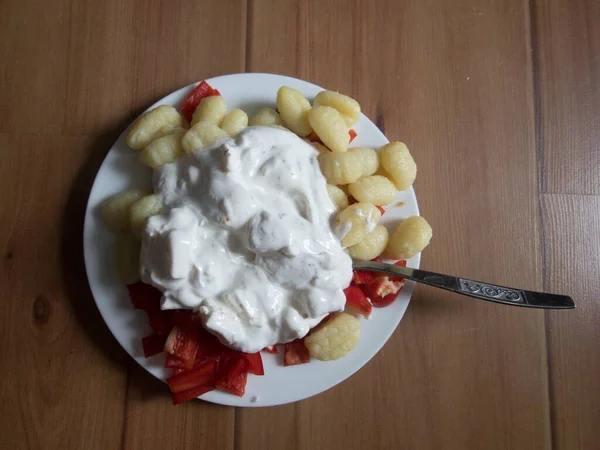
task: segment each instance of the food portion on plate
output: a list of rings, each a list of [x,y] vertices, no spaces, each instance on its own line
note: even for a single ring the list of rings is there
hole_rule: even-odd
[[[354,99],[336,92],[322,91],[311,102],[297,90],[284,86],[279,89],[274,108],[265,108],[251,118],[239,108],[228,111],[224,96],[202,81],[177,108],[163,104],[143,114],[128,130],[126,144],[139,153],[139,161],[153,170],[153,192],[135,189],[115,194],[102,204],[102,214],[107,226],[116,232],[116,269],[128,289],[134,308],[146,311],[153,334],[142,339],[145,356],[166,352],[165,367],[173,369],[173,375],[167,379],[175,404],[194,398],[215,389],[243,396],[248,374],[264,375],[260,351],[275,352],[282,345],[284,366],[306,363],[312,359],[336,360],[351,352],[361,337],[358,317],[370,317],[373,306],[382,307],[394,301],[405,280],[365,271],[353,271],[351,258],[372,260],[383,256],[403,264],[426,247],[432,235],[431,226],[420,216],[405,218],[391,234],[378,222],[399,191],[410,188],[416,176],[416,164],[404,143],[392,142],[377,150],[364,147],[348,148],[356,134],[351,128],[360,117],[360,106]]]

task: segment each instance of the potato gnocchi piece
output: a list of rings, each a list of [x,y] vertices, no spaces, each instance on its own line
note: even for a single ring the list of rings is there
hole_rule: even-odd
[[[340,236],[342,247],[349,247],[359,243],[368,234],[374,230],[382,215],[375,205],[368,203],[356,203],[347,207],[338,214],[334,222],[334,229],[337,235]]]
[[[392,142],[380,148],[378,153],[381,164],[383,168],[390,176],[398,190],[406,190],[413,184],[416,177],[417,167],[415,162],[406,145],[401,142]]]
[[[378,170],[380,165],[378,156],[377,151],[371,148],[363,147],[348,148],[348,152],[356,153],[359,154],[362,160],[362,176],[364,177],[369,176],[375,174]]]
[[[167,105],[161,105],[145,113],[137,119],[131,127],[126,136],[126,144],[131,148],[135,150],[141,150],[146,147],[153,141],[160,137],[171,134],[174,129],[187,127],[185,120],[177,110],[171,106]]]
[[[329,197],[332,201],[338,212],[346,208],[349,204],[348,198],[346,194],[343,190],[336,186],[328,184],[326,186]]]
[[[228,137],[227,133],[216,125],[210,122],[198,122],[189,129],[182,138],[182,142],[183,150],[187,153],[191,153],[204,147],[207,147],[213,144],[220,139]]]
[[[245,112],[240,109],[235,109],[231,111],[224,117],[220,128],[224,131],[231,137],[236,135],[248,126],[248,116]]]
[[[148,195],[148,191],[141,189],[132,189],[115,194],[105,201],[103,203],[101,207],[101,213],[104,221],[111,230],[118,232],[129,230],[130,226],[129,213],[131,205],[144,196]]]
[[[225,101],[222,96],[218,95],[216,96],[211,96],[203,98],[200,102],[193,114],[191,125],[194,125],[200,122],[209,122],[219,126],[223,120],[227,111],[227,106]]]
[[[152,168],[156,168],[168,163],[173,162],[183,155],[182,137],[187,131],[183,129],[180,129],[172,134],[170,134],[159,138],[150,143],[147,147],[142,150],[139,157],[141,162],[145,165]]]
[[[283,86],[278,90],[276,102],[279,113],[284,125],[299,136],[304,137],[308,136],[313,131],[308,118],[311,107],[310,102],[298,91],[287,86]]]
[[[283,125],[282,119],[278,113],[274,109],[268,108],[264,108],[259,111],[256,115],[251,118],[249,122],[249,126],[262,126],[279,125]]]
[[[318,159],[321,170],[328,183],[335,185],[342,185],[352,183],[359,179],[362,175],[362,160],[358,154],[347,152],[331,152],[327,151],[318,155]]]
[[[341,115],[336,109],[326,106],[316,106],[309,112],[308,116],[309,122],[315,133],[326,146],[333,152],[347,152],[350,137],[348,133],[348,128]]]
[[[144,197],[138,200],[134,203],[131,206],[129,214],[132,233],[139,239],[141,238],[143,230],[149,217],[160,214],[162,212],[163,206],[160,198],[156,195],[152,194]]]
[[[322,361],[335,360],[344,356],[350,352],[355,347],[359,340],[360,336],[360,326],[358,321],[353,315],[342,312],[337,314],[311,334],[305,338],[305,345],[309,352],[310,356]]]
[[[365,238],[358,243],[348,248],[348,252],[353,259],[371,260],[381,255],[384,251],[389,241],[389,234],[386,228],[382,225],[377,225],[373,231],[365,236]]]
[[[398,260],[411,258],[423,250],[429,243],[432,237],[432,229],[428,222],[421,216],[410,216],[399,224],[390,237],[386,252],[391,257]]]
[[[397,190],[393,183],[385,177],[378,175],[371,175],[373,176],[364,177],[348,185],[349,192],[357,201],[373,203],[375,205],[386,205],[394,201]]]
[[[114,257],[115,255],[115,266],[117,274],[121,282],[128,284],[134,283],[140,280],[140,255],[141,247],[139,242],[134,237],[129,234],[124,233],[120,233],[117,237]]]
[[[340,93],[332,91],[321,91],[315,98],[313,102],[313,107],[320,106],[328,106],[337,110],[341,115],[348,128],[356,123],[360,117],[361,109],[359,104],[355,99]]]
[[[313,142],[307,141],[320,153],[330,153],[330,151],[327,147],[322,144],[318,142]]]

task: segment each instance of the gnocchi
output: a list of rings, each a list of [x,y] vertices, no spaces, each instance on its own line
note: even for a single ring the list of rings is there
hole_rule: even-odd
[[[147,191],[140,189],[133,189],[121,192],[114,195],[102,203],[101,212],[104,221],[111,230],[118,232],[128,230],[130,226],[129,216],[129,212],[131,205],[149,193]]]
[[[220,128],[224,131],[231,137],[236,135],[248,126],[248,116],[245,112],[240,109],[235,109],[231,111],[224,117]]]
[[[141,150],[146,147],[153,141],[162,136],[169,134],[174,130],[181,127],[185,128],[187,126],[185,120],[177,110],[171,106],[167,105],[161,105],[145,113],[137,119],[131,127],[126,136],[126,144],[131,148],[135,150]]]
[[[355,347],[359,340],[360,336],[360,325],[357,319],[353,315],[342,312],[336,314],[334,317],[305,338],[305,345],[309,352],[310,356],[323,361],[339,359],[347,354]]]
[[[371,260],[381,255],[384,251],[389,241],[389,234],[386,228],[382,225],[377,225],[373,231],[365,236],[365,238],[358,243],[348,248],[348,252],[353,259]]]
[[[315,133],[326,146],[334,152],[346,152],[349,144],[350,137],[348,132],[348,128],[341,115],[336,109],[328,106],[316,106],[309,112],[308,117],[310,125]]]
[[[322,144],[318,142],[308,142],[320,153],[330,153],[330,151],[327,147]]]
[[[357,153],[362,160],[362,176],[364,177],[369,176],[374,174],[378,171],[379,167],[379,158],[377,153],[374,149],[365,147],[356,147],[348,150],[348,152]]]
[[[328,183],[335,185],[342,185],[352,183],[358,180],[362,175],[362,160],[358,154],[349,152],[324,152],[318,155],[318,159],[321,170]]]
[[[339,237],[341,235],[341,243],[343,247],[350,247],[360,242],[369,233],[376,227],[381,217],[381,213],[375,205],[368,203],[357,203],[347,207],[338,214],[334,222],[334,228]]]
[[[270,108],[265,108],[261,110],[255,115],[251,118],[249,122],[249,126],[262,126],[283,125],[280,115],[274,110]]]
[[[115,255],[115,266],[118,277],[125,284],[130,284],[139,281],[140,277],[140,255],[141,247],[139,242],[134,237],[129,234],[123,233],[119,233],[117,237],[114,257]]]
[[[309,122],[309,113],[311,110],[310,102],[298,91],[287,86],[283,86],[278,90],[276,102],[278,110],[284,125],[292,131],[302,137],[306,137],[313,131]]]
[[[348,185],[349,192],[354,198],[360,202],[367,202],[372,203],[375,205],[385,205],[394,201],[396,194],[396,189],[393,183],[386,177],[378,175],[371,175],[373,176],[364,177]]]
[[[395,259],[409,259],[421,252],[429,243],[432,237],[432,229],[428,222],[421,216],[411,216],[400,223],[391,235],[386,251],[387,254]]]
[[[416,177],[417,167],[415,162],[406,145],[401,142],[392,142],[380,148],[379,155],[381,165],[385,171],[389,174],[397,189],[402,190],[406,190],[413,184]]]
[[[336,208],[337,211],[340,211],[344,209],[349,205],[349,201],[347,195],[343,190],[336,186],[327,183],[326,187],[328,195],[331,200]]]
[[[361,111],[359,103],[351,97],[332,91],[321,91],[315,98],[313,102],[313,107],[320,106],[328,106],[337,110],[341,115],[348,128],[350,127],[358,121]]]
[[[200,102],[193,114],[191,125],[201,122],[209,122],[219,126],[225,117],[227,110],[227,106],[225,101],[222,96],[219,95],[215,96],[204,97]]]
[[[131,206],[129,214],[130,220],[131,230],[135,236],[140,239],[147,220],[150,217],[161,213],[163,207],[160,198],[156,195],[152,194],[144,197],[138,200],[134,203]]]
[[[191,153],[204,147],[207,147],[219,140],[228,137],[228,134],[223,130],[213,123],[209,122],[198,122],[189,129],[182,138],[182,145],[184,152]]]
[[[168,163],[174,162],[177,159],[184,154],[182,143],[182,136],[187,132],[183,128],[171,134],[159,138],[150,143],[140,154],[139,158],[143,164],[152,168],[156,168]]]

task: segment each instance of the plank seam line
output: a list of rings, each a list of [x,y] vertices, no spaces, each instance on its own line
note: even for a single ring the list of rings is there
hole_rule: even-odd
[[[537,22],[538,18],[536,0],[528,0],[530,44],[531,50],[531,67],[535,144],[538,193],[537,191],[539,238],[541,262],[542,289],[546,290],[547,270],[546,233],[543,212],[542,196],[546,185],[543,154],[544,142],[542,130],[542,111],[541,104],[539,47]],[[546,359],[548,407],[548,418],[550,430],[550,446],[552,450],[556,450],[557,443],[556,436],[554,406],[552,384],[553,379],[551,357],[551,339],[549,331],[549,314],[546,310],[544,314],[544,327]]]
[[[121,449],[124,450],[126,447],[127,428],[128,422],[128,405],[129,389],[131,373],[131,361],[129,361],[127,371],[125,393],[124,399],[123,418],[123,426],[121,440]]]

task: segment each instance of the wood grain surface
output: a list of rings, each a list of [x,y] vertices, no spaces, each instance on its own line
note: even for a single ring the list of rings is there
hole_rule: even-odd
[[[0,448],[69,449],[205,448],[246,450],[263,449],[592,449],[600,442],[600,330],[600,307],[596,282],[600,268],[600,89],[599,3],[592,0],[330,0],[165,1],[7,0],[0,2],[0,292],[3,304],[0,314]],[[198,79],[243,71],[280,73],[297,77],[352,95],[391,140],[406,141],[419,167],[416,189],[422,214],[434,227],[434,239],[423,257],[423,267],[502,284],[572,294],[578,307],[576,311],[544,312],[498,306],[419,287],[399,328],[377,356],[351,378],[323,394],[298,403],[271,408],[235,409],[197,401],[173,408],[166,388],[135,364],[116,343],[97,312],[84,274],[81,238],[84,209],[95,173],[113,141],[135,116],[163,95]]]

